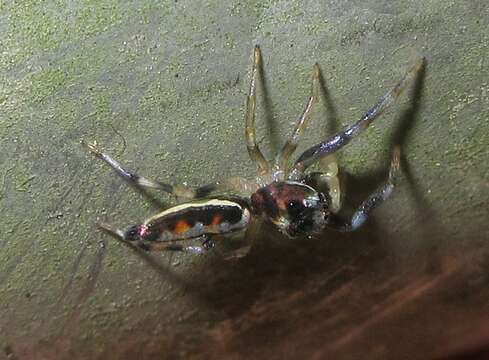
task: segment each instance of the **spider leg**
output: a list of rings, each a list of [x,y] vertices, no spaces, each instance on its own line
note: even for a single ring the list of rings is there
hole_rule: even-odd
[[[339,169],[336,156],[334,153],[330,154],[319,160],[321,169],[324,169],[324,180],[328,185],[331,202],[330,208],[334,212],[340,211],[341,205],[342,196],[341,189],[341,183],[339,177]]]
[[[367,219],[370,213],[387,199],[391,194],[395,186],[395,183],[398,176],[400,164],[400,147],[396,146],[393,151],[393,155],[387,182],[375,191],[363,202],[355,212],[350,220],[345,220],[340,218],[333,213],[328,219],[328,226],[344,232],[353,231],[359,228]]]
[[[145,251],[154,252],[160,252],[167,251],[182,252],[196,254],[201,254],[206,253],[209,249],[213,247],[212,243],[210,241],[207,236],[203,236],[202,242],[202,246],[188,246],[178,243],[173,243],[151,242],[143,243],[138,246]]]
[[[323,157],[331,153],[336,151],[348,143],[365,129],[380,115],[384,112],[386,108],[396,100],[406,85],[424,65],[424,58],[420,58],[416,63],[395,86],[395,87],[382,96],[375,105],[366,112],[362,116],[356,123],[348,126],[342,131],[327,140],[316,145],[310,148],[301,154],[293,167],[289,176],[290,179],[299,179],[302,175],[305,169],[313,163]]]
[[[101,230],[108,233],[121,242],[129,247],[151,252],[172,251],[184,252],[196,254],[201,254],[206,252],[211,249],[214,245],[209,234],[200,237],[202,244],[201,246],[188,246],[178,243],[174,243],[151,241],[153,242],[147,241],[146,242],[140,241],[130,241],[124,238],[124,231],[114,227],[112,225],[102,222],[97,223],[97,225]]]
[[[276,159],[276,168],[280,171],[286,172],[288,169],[288,162],[289,158],[297,148],[299,137],[306,127],[306,120],[308,119],[312,109],[313,104],[316,102],[317,96],[317,85],[319,78],[319,67],[317,63],[313,66],[313,72],[311,88],[311,94],[306,104],[305,108],[303,112],[297,121],[294,129],[292,133],[284,145]]]
[[[237,247],[223,255],[225,260],[236,260],[247,256],[252,248],[254,240],[259,236],[261,225],[261,223],[254,218],[248,225],[244,233],[243,240],[243,244],[239,244],[242,246]]]
[[[256,75],[261,62],[261,52],[259,46],[256,44],[254,51],[254,57],[252,70],[249,91],[246,102],[245,119],[245,136],[247,145],[247,149],[250,157],[257,165],[259,170],[259,174],[262,175],[269,173],[270,169],[270,165],[263,155],[256,142],[255,124],[256,104]]]
[[[92,144],[82,141],[82,145],[86,147],[89,151],[109,165],[120,176],[130,183],[138,187],[159,190],[181,198],[191,199],[204,197],[217,190],[243,190],[252,189],[254,185],[249,183],[247,180],[239,178],[230,178],[219,183],[209,184],[194,189],[181,185],[177,186],[143,177],[126,169],[116,160],[109,155],[103,152],[93,142]]]

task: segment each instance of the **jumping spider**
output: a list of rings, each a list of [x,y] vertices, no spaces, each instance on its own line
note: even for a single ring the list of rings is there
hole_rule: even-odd
[[[341,206],[337,166],[331,154],[338,150],[359,134],[397,98],[407,83],[423,65],[424,59],[418,60],[399,82],[356,122],[330,138],[304,151],[293,164],[289,165],[289,158],[296,149],[299,136],[303,132],[313,105],[316,101],[320,67],[316,63],[313,69],[312,90],[304,111],[297,121],[294,129],[272,165],[264,157],[257,144],[255,135],[256,79],[261,60],[261,50],[257,45],[254,50],[254,58],[245,115],[245,133],[247,148],[250,158],[258,167],[258,174],[254,180],[235,178],[194,189],[151,180],[126,170],[114,159],[97,148],[95,144],[85,144],[91,152],[104,161],[126,180],[139,187],[155,189],[187,199],[184,203],[171,207],[148,219],[123,231],[105,223],[98,223],[99,227],[115,236],[122,241],[148,251],[181,251],[202,253],[212,246],[212,235],[230,233],[245,229],[249,230],[257,219],[261,218],[271,223],[281,232],[289,237],[318,233],[327,227],[343,231],[352,231],[360,227],[366,220],[371,211],[388,198],[393,190],[399,168],[400,148],[394,147],[389,175],[385,184],[370,195],[360,206],[348,221],[336,215]],[[306,172],[309,166],[320,160],[326,160],[329,169],[326,173]],[[249,194],[246,196],[225,196],[207,197],[211,192],[230,191]],[[202,246],[186,246],[183,240],[202,239]]]

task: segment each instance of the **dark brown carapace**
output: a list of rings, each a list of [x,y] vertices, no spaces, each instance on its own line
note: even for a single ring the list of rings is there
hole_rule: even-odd
[[[251,195],[251,199],[254,212],[272,223],[282,232],[290,237],[294,237],[301,234],[307,235],[319,232],[324,229],[330,214],[329,195],[318,192],[313,188],[306,184],[290,181],[285,181],[281,182],[274,182],[259,189]]]
[[[303,112],[297,121],[292,133],[273,164],[269,163],[262,154],[255,139],[256,78],[261,60],[261,51],[256,45],[245,114],[245,133],[247,149],[251,159],[258,165],[258,175],[252,180],[234,178],[195,189],[150,180],[127,170],[114,159],[97,148],[96,144],[85,144],[91,152],[111,166],[119,175],[139,187],[161,190],[187,200],[181,204],[169,208],[139,224],[129,227],[125,232],[105,223],[99,223],[100,227],[116,236],[122,241],[130,243],[147,250],[163,250],[186,251],[199,253],[211,248],[213,235],[230,233],[250,228],[256,222],[252,219],[262,219],[272,224],[287,237],[307,236],[321,232],[326,226],[342,231],[353,231],[364,223],[370,212],[390,196],[398,173],[400,150],[398,146],[394,148],[389,176],[386,182],[363,202],[350,219],[343,219],[337,216],[341,198],[337,164],[332,154],[348,143],[365,129],[398,97],[408,81],[412,79],[425,62],[421,58],[393,88],[381,97],[374,106],[362,115],[358,121],[326,140],[304,151],[293,164],[289,164],[289,159],[296,149],[299,136],[303,131],[317,97],[317,85],[319,77],[319,67],[315,64],[313,70],[312,90]],[[307,173],[308,167],[319,160],[325,169],[325,173]],[[187,246],[184,240],[202,239],[202,246]],[[233,192],[247,196],[220,196],[210,197],[211,193],[225,194]]]

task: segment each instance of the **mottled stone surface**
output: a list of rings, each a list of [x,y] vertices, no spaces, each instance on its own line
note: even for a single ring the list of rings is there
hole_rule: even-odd
[[[111,359],[143,356],[148,359],[209,358],[417,359],[442,358],[460,352],[484,353],[489,347],[488,243],[489,239],[489,149],[489,6],[487,1],[401,0],[333,1],[190,2],[192,1],[84,1],[0,2],[0,282],[0,357],[19,359]],[[152,200],[131,188],[82,148],[79,140],[95,141],[124,163],[143,174],[171,182],[201,185],[225,176],[252,176],[255,169],[248,159],[243,138],[244,105],[253,46],[258,43],[263,48],[265,80],[259,87],[258,138],[268,157],[277,150],[303,108],[309,92],[312,64],[319,62],[323,78],[322,98],[299,150],[356,119],[402,76],[405,70],[421,55],[427,58],[426,70],[413,89],[339,156],[347,191],[347,211],[385,178],[391,144],[399,142],[403,145],[405,177],[391,199],[360,232],[348,235],[327,232],[315,238],[290,241],[263,227],[248,258],[232,262],[223,260],[217,251],[205,257],[160,254],[142,257],[94,229],[98,217],[122,227],[140,221],[174,200],[153,192]]]

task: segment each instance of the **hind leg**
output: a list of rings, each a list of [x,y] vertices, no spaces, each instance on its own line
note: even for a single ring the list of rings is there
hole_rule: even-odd
[[[137,240],[135,241],[127,240],[124,235],[124,231],[116,228],[106,223],[100,222],[97,225],[101,230],[109,234],[125,245],[134,248],[150,252],[161,252],[165,251],[178,252],[183,252],[197,254],[203,254],[215,246],[210,235],[206,234],[199,237],[202,243],[200,246],[187,246],[180,243],[175,243],[152,241],[145,241]]]
[[[108,165],[120,176],[130,183],[137,187],[149,189],[154,189],[162,191],[178,197],[191,200],[192,199],[204,197],[215,191],[221,191],[232,190],[245,192],[254,189],[255,184],[244,179],[236,177],[225,180],[218,183],[208,184],[194,189],[183,185],[174,185],[167,183],[146,178],[126,169],[119,162],[109,155],[105,153],[94,143],[87,143],[82,140],[82,145],[86,147],[91,153],[102,160]]]

